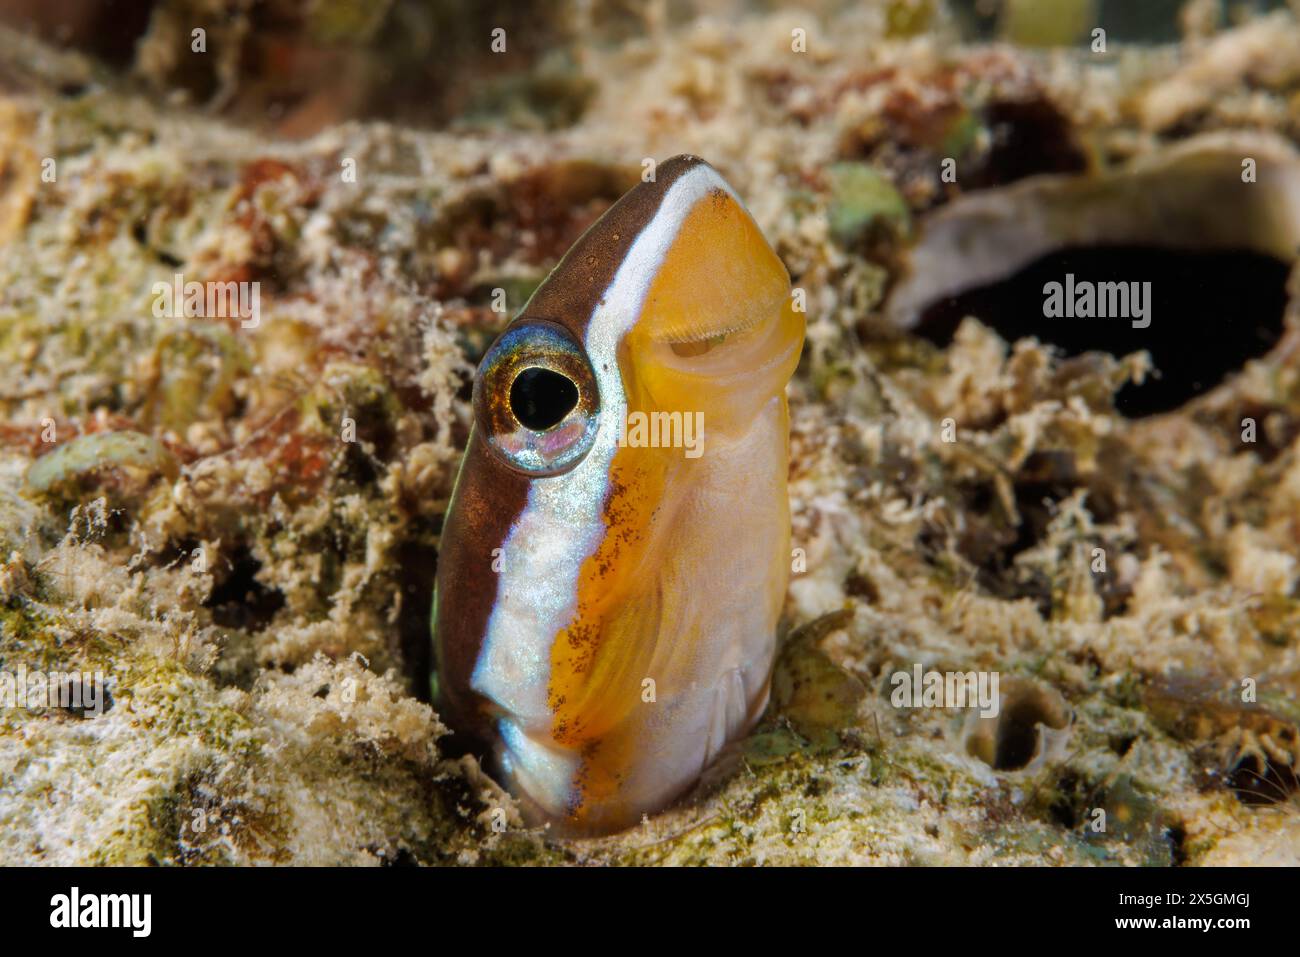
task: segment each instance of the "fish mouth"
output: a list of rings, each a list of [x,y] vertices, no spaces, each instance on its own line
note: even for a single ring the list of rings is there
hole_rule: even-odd
[[[756,300],[751,300],[737,313],[730,314],[721,322],[702,321],[696,316],[675,318],[660,325],[649,337],[650,341],[675,346],[680,346],[727,339],[744,333],[769,320],[779,312],[781,303],[788,296],[782,290],[768,290]]]
[[[798,362],[804,339],[804,314],[795,311],[788,295],[774,303],[757,303],[738,320],[718,328],[692,331],[674,336],[659,335],[631,343],[626,355],[632,369],[631,378],[645,390],[639,406],[648,408],[702,412],[712,433],[741,431],[773,396],[782,393]]]
[[[697,199],[678,225],[649,282],[635,323],[627,335],[625,356],[659,408],[687,410],[695,407],[694,393],[702,390],[704,407],[730,404],[717,393],[734,390],[753,399],[780,391],[793,370],[805,328],[802,314],[793,312],[789,272],[740,201],[718,178],[716,187]]]

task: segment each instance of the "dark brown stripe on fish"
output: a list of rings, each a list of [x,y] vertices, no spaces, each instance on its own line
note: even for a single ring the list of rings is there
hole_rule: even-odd
[[[655,182],[640,183],[620,199],[580,237],[526,304],[516,321],[529,318],[549,318],[564,325],[580,342],[584,342],[588,322],[638,235],[651,222],[667,191],[678,178],[704,161],[695,156],[679,155],[657,165]]]
[[[484,711],[485,701],[470,690],[470,680],[486,636],[488,621],[496,602],[500,576],[493,568],[493,550],[503,547],[510,530],[526,505],[530,480],[500,463],[475,430],[470,439],[441,538],[443,546],[439,554],[440,585],[437,598],[439,696],[438,706],[448,724],[488,739],[491,721]],[[460,481],[464,475],[474,475],[474,481]]]

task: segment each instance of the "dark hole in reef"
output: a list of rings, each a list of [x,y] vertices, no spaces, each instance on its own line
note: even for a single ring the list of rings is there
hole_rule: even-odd
[[[383,867],[417,867],[420,863],[418,857],[410,850],[402,846],[395,849],[380,849],[372,846],[369,850],[380,858]]]
[[[1072,123],[1050,100],[1031,99],[1021,101],[1001,101],[990,104],[984,112],[983,120],[991,136],[991,148],[963,180],[963,187],[972,190],[1007,184],[1036,174],[1083,172],[1088,161],[1072,135]]]
[[[1166,831],[1166,837],[1170,847],[1171,865],[1176,867],[1185,865],[1189,859],[1187,844],[1187,833],[1184,827],[1178,824],[1170,824]]]
[[[511,409],[516,419],[527,428],[536,431],[543,431],[559,424],[576,405],[579,398],[578,388],[568,377],[548,369],[537,367],[530,367],[520,372],[512,383],[510,393]]]
[[[22,31],[34,33],[43,40],[59,46],[86,52],[117,67],[127,67],[134,58],[137,44],[147,31],[155,4],[154,0],[100,0],[93,4],[80,3],[6,4],[0,17],[6,24]],[[86,88],[78,84],[65,84],[60,90],[64,95],[78,95]]]
[[[1108,740],[1108,746],[1115,754],[1122,758],[1127,754],[1137,739],[1135,735],[1120,734],[1122,735],[1111,735]]]
[[[378,457],[367,452],[359,442],[346,443],[337,475],[340,481],[347,482],[359,487],[371,486],[378,481],[380,474],[380,465]]]
[[[266,624],[286,602],[280,591],[266,587],[255,578],[262,565],[245,548],[233,554],[229,573],[218,581],[205,604],[211,610],[214,623],[221,627],[254,630]]]
[[[1084,783],[1075,772],[1065,769],[1058,779],[1056,789],[1057,795],[1048,808],[1048,813],[1051,819],[1062,828],[1069,830],[1077,826],[1080,816],[1076,806],[1081,799],[1080,792],[1086,790]]]
[[[1141,385],[1128,384],[1116,396],[1117,410],[1130,419],[1168,411],[1213,388],[1249,360],[1266,354],[1282,335],[1289,264],[1270,256],[1248,251],[1189,251],[1139,245],[1116,245],[1062,249],[1038,260],[1008,279],[935,302],[926,308],[916,331],[939,346],[947,346],[964,316],[974,315],[1009,341],[1031,336],[1057,347],[1069,357],[1093,350],[1123,356],[1146,348],[1157,371]],[[1086,281],[1096,293],[1099,283],[1150,283],[1150,296],[1141,296],[1151,324],[1145,328],[1133,328],[1133,318],[1049,318],[1044,315],[1047,283],[1060,283],[1064,294],[1068,274],[1073,274],[1077,300]],[[1106,295],[1107,303],[1123,307],[1122,297]]]
[[[966,751],[999,771],[1014,771],[1025,767],[1035,758],[1039,745],[1039,725],[1059,730],[1066,728],[1069,722],[1068,710],[1059,695],[1045,687],[1016,678],[1007,678],[1000,690],[1001,708],[996,717],[981,718],[967,735]]]
[[[432,584],[435,576],[437,557],[437,550],[425,541],[415,538],[400,545],[397,554],[401,574],[402,602],[397,624],[398,638],[409,691],[420,700],[431,704],[430,674],[433,664],[431,628],[430,624],[433,598]]]
[[[1015,565],[1014,557],[1040,542],[1053,518],[1055,505],[1073,493],[1078,483],[1071,467],[1048,469],[1038,467],[1040,460],[1056,458],[1054,452],[1032,454],[1015,478],[1014,493],[1019,522],[1009,529],[992,522],[973,521],[957,540],[957,551],[976,568],[977,580],[983,589],[1006,600],[1032,599],[1045,616],[1050,616],[1053,598],[1052,581],[1042,570]],[[1001,507],[991,483],[983,482],[965,489],[964,498],[970,513],[977,516],[987,516],[994,512],[1001,513]]]
[[[1300,789],[1300,779],[1295,768],[1251,754],[1244,757],[1229,771],[1227,783],[1239,800],[1244,804],[1252,806],[1264,806],[1284,803]]]
[[[1025,767],[1033,759],[1038,743],[1037,723],[1047,721],[1048,717],[1035,698],[1016,696],[1011,702],[1007,712],[999,724],[994,765],[996,770],[1015,770]]]

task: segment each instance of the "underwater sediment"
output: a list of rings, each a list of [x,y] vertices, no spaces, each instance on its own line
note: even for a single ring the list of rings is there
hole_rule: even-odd
[[[425,131],[403,112],[362,122],[305,103],[268,137],[212,107],[256,101],[257,85],[215,54],[197,77],[164,55],[190,8],[162,4],[128,78],[85,56],[0,30],[0,670],[106,675],[100,709],[0,707],[0,861],[7,863],[593,863],[1170,864],[1295,863],[1300,857],[1297,770],[1300,765],[1300,363],[1293,275],[1300,182],[1300,23],[1287,11],[1210,28],[1192,16],[1171,46],[1041,47],[963,40],[943,4],[898,2],[841,10],[601,26],[604,42],[576,44],[562,33],[521,47],[512,80],[439,103],[464,126]],[[570,842],[524,826],[513,801],[464,753],[428,703],[429,605],[443,518],[471,420],[469,378],[489,344],[569,245],[641,175],[643,157],[703,155],[734,185],[807,299],[808,342],[790,390],[793,565],[770,707],[762,723],[679,805],[611,838]],[[1070,273],[1104,282],[1150,281],[1148,320],[1042,317],[1042,285]],[[1004,701],[998,715],[893,705],[894,674],[998,672]],[[178,280],[258,285],[257,309],[213,319],[180,318],[154,291]],[[149,85],[188,85],[200,100],[170,103]],[[314,25],[337,47],[348,23]],[[368,43],[385,25],[352,31]]]

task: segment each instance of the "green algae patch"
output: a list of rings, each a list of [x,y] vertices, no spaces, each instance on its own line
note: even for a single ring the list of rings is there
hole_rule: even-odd
[[[175,458],[159,441],[148,435],[131,431],[95,433],[78,437],[36,460],[26,472],[26,487],[34,493],[79,500],[94,490],[110,488],[120,497],[129,497],[146,488],[157,478],[175,478],[179,469]]]
[[[911,226],[911,214],[907,203],[897,189],[882,172],[863,163],[836,163],[829,168],[830,187],[829,224],[831,235],[841,246],[850,247],[875,234],[883,233],[887,236],[899,237],[909,233]]]

